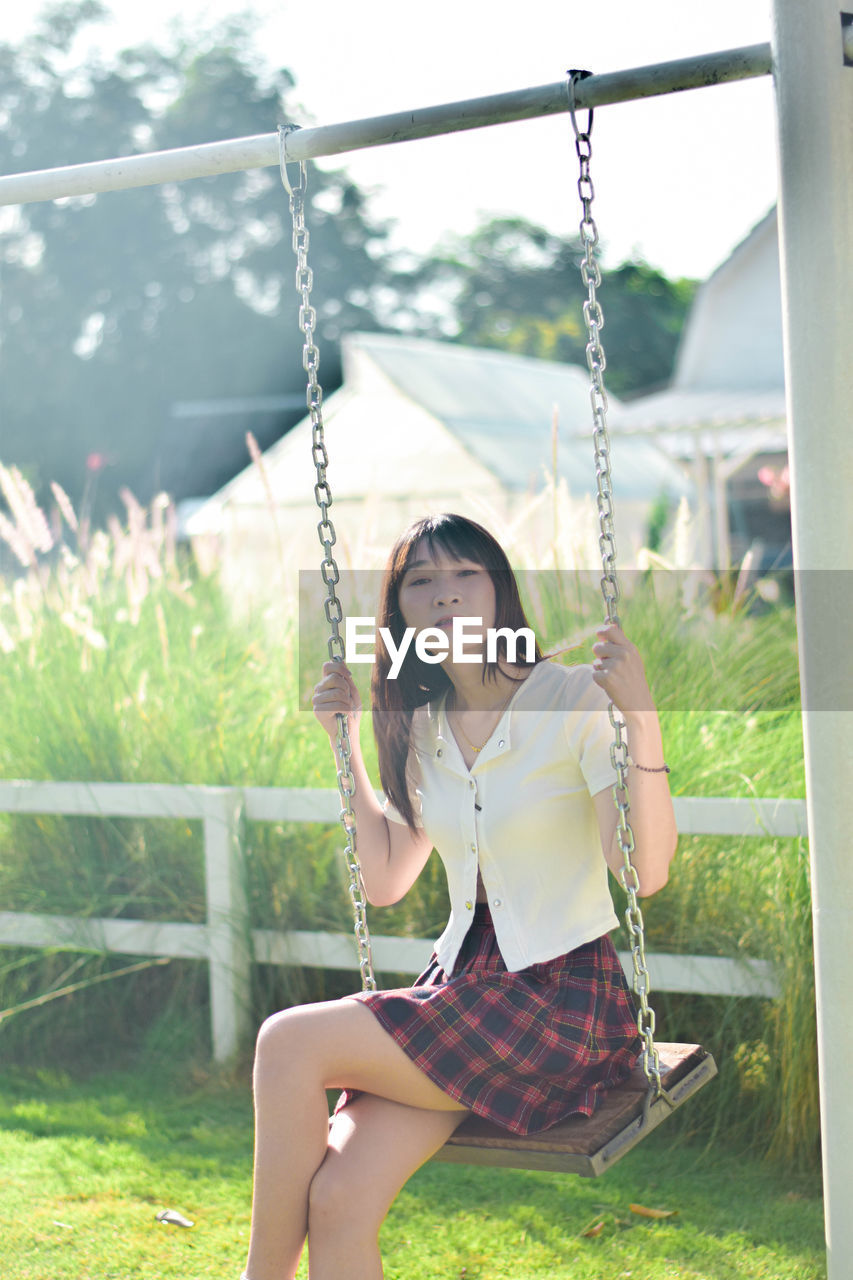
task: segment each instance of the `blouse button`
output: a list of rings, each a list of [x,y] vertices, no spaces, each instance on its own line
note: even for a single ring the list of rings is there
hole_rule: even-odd
[[[439,748],[436,752],[436,754],[437,758],[441,758],[443,754],[443,750]]]
[[[497,908],[499,908],[502,904],[501,898],[497,898],[493,900],[493,906]]]
[[[476,848],[477,848],[476,844],[472,842],[470,845],[470,849],[472,852],[476,852]]]
[[[475,790],[476,788],[476,783],[473,779],[469,779],[469,789],[471,790]]]
[[[473,908],[473,904],[471,900],[467,900],[465,903],[465,906],[467,910],[472,910]]]
[[[499,748],[503,748],[505,745],[505,741],[506,740],[503,739],[499,740],[498,745]]]

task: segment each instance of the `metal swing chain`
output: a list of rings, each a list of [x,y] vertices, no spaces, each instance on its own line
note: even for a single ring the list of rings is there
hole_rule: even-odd
[[[312,429],[312,455],[316,472],[314,496],[322,517],[316,527],[324,553],[320,572],[328,590],[323,609],[331,630],[327,644],[330,660],[343,661],[345,655],[344,640],[340,633],[343,611],[335,589],[341,575],[331,550],[337,537],[328,510],[332,503],[332,493],[325,473],[328,465],[322,410],[322,389],[318,379],[319,351],[314,341],[317,314],[311,303],[313,272],[308,265],[309,233],[305,223],[305,196],[307,188],[307,170],[304,162],[299,162],[298,185],[292,186],[287,172],[286,137],[296,126],[281,126],[279,132],[281,179],[288,193],[293,227],[292,245],[297,258],[296,289],[302,299],[299,311],[299,325],[304,337],[303,365],[308,377],[306,397]],[[354,927],[363,990],[375,990],[377,985],[373,970],[371,944],[366,915],[364,888],[357,853],[356,819],[352,804],[356,784],[351,768],[352,749],[346,716],[338,713],[336,749],[337,777],[341,803],[340,819],[346,836],[344,852],[349,876],[349,890],[354,916]]]
[[[601,284],[601,271],[593,252],[600,241],[592,210],[594,187],[589,173],[593,111],[590,107],[585,130],[580,129],[576,116],[574,85],[592,73],[581,71],[568,71],[569,107],[581,172],[577,185],[583,211],[579,227],[584,256],[579,269],[589,294],[583,308],[588,337],[586,357],[591,379],[590,397],[593,415],[599,540],[603,568],[601,586],[608,623],[620,624],[616,607],[620,596],[617,580],[609,438],[606,421],[608,402],[603,379],[606,362],[600,336],[605,321],[596,291]],[[654,1042],[655,1013],[648,1003],[650,980],[646,961],[644,922],[638,900],[639,880],[632,858],[635,846],[629,819],[630,806],[627,782],[629,745],[623,735],[624,721],[617,716],[611,700],[608,710],[615,737],[610,750],[611,762],[616,774],[613,795],[618,814],[617,837],[624,862],[619,875],[629,900],[625,918],[631,942],[633,969],[633,989],[639,1000],[637,1027],[643,1042],[642,1067],[654,1096],[667,1098],[661,1082],[659,1054]]]

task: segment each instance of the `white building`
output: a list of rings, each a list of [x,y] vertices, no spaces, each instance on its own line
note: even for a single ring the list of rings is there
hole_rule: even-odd
[[[343,340],[343,386],[323,403],[337,562],[343,567],[373,569],[381,565],[394,538],[411,520],[429,512],[456,510],[481,521],[501,538],[515,564],[528,567],[596,568],[598,551],[589,387],[587,370],[496,351],[385,334],[353,334]],[[664,391],[623,404],[611,396],[608,418],[612,446],[619,563],[628,568],[645,542],[651,504],[664,493],[673,501],[688,493],[695,518],[694,564],[712,566],[736,565],[751,546],[764,563],[790,564],[788,503],[783,493],[775,502],[757,473],[781,475],[787,458],[777,217],[772,209],[698,291],[682,339],[671,386]],[[317,528],[310,422],[308,417],[195,510],[185,525],[201,554],[207,548],[220,564],[226,587],[237,601],[266,600],[282,591],[292,570],[317,568],[322,558]]]
[[[739,562],[749,547],[761,541],[764,562],[790,564],[790,527],[787,502],[783,497],[775,503],[767,487],[758,480],[759,469],[768,468],[779,476],[787,462],[787,450],[778,233],[775,208],[759,223],[698,291],[682,338],[672,384],[667,390],[614,408],[610,416],[611,432],[621,439],[627,433],[652,438],[668,457],[680,459],[694,478],[700,539],[696,554],[700,564],[722,566]]]
[[[598,561],[592,421],[587,370],[494,351],[391,335],[353,334],[343,341],[343,386],[324,402],[323,411],[333,505],[330,509],[338,540],[333,552],[341,567],[374,569],[383,563],[394,539],[411,520],[431,512],[455,511],[478,519],[500,538],[514,563],[529,567],[594,567]],[[206,545],[220,562],[226,588],[235,599],[262,600],[280,592],[291,570],[316,568],[323,557],[316,530],[319,516],[315,503],[310,419],[306,418],[202,505],[187,519],[186,530],[202,553]],[[627,566],[644,543],[650,505],[663,492],[675,499],[690,488],[682,470],[645,437],[633,435],[613,448],[617,541],[622,561]]]

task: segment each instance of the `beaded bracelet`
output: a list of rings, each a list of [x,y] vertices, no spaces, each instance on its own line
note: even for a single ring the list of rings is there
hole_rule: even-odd
[[[665,773],[669,774],[671,771],[670,767],[665,763],[660,767],[653,768],[651,767],[640,765],[629,756],[628,755],[627,760],[628,765],[636,768],[642,771],[652,773]]]

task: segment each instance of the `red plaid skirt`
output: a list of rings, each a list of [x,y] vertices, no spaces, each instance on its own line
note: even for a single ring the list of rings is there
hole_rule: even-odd
[[[473,921],[450,976],[440,968],[435,956],[412,988],[359,993],[353,997],[362,1000],[415,1063],[442,1090],[466,1108],[519,1135],[545,1130],[573,1113],[592,1114],[605,1092],[623,1080],[635,1065],[641,1046],[632,998],[613,944],[606,935],[557,958],[509,973],[499,952],[488,906],[478,902]],[[336,1111],[357,1096],[352,1090],[341,1094]]]

